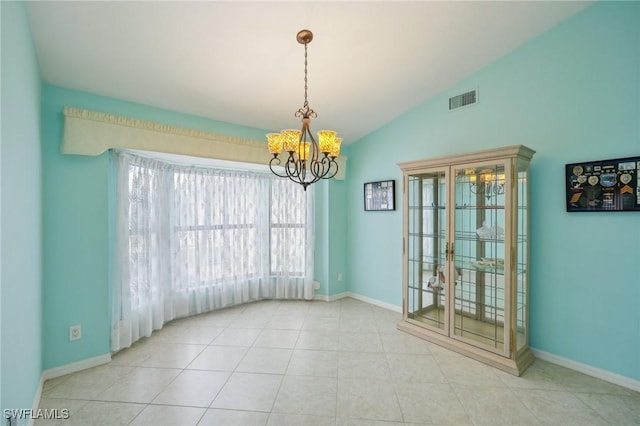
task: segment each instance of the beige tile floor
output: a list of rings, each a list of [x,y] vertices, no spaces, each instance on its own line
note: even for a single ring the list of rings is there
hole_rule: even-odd
[[[109,364],[45,382],[40,408],[67,408],[71,414],[69,420],[37,421],[36,425],[60,424],[69,425],[447,425],[640,425],[640,394],[627,389],[539,360],[518,378],[396,330],[399,314],[349,298],[333,302],[262,301],[172,322],[150,337],[115,355]]]

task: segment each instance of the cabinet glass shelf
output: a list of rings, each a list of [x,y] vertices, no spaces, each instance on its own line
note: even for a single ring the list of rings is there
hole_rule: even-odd
[[[486,206],[478,205],[461,205],[463,206],[456,205],[455,210],[503,210],[506,208],[503,206],[494,206],[490,205]]]

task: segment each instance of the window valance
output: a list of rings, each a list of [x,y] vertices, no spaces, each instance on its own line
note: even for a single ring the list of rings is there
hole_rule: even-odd
[[[268,150],[266,141],[260,141],[236,137],[121,116],[66,106],[64,110],[64,131],[61,152],[67,154],[97,156],[112,148],[143,150],[258,164],[267,164],[271,156]],[[346,174],[346,157],[342,155],[336,159],[339,169],[336,178],[343,181]]]

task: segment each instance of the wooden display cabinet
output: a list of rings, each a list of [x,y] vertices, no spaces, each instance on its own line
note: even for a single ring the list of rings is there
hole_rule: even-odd
[[[528,187],[529,163],[535,152],[524,146],[519,145],[471,153],[403,163],[399,164],[403,172],[403,317],[399,329],[496,367],[519,376],[534,360],[528,345],[529,310]]]

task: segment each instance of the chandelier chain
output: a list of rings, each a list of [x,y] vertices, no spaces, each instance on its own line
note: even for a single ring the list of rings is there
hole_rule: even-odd
[[[303,107],[298,110],[294,115],[297,117],[316,118],[317,114],[309,107],[308,96],[308,57],[307,48],[308,42],[305,42],[304,45],[305,52],[304,57],[305,58],[304,65],[304,100]]]
[[[304,102],[303,107],[307,109],[308,111],[308,103],[307,94],[308,88],[307,67],[308,62],[307,59],[307,47],[308,43],[305,43],[304,46],[305,50],[305,54],[304,56],[305,60],[304,65],[304,84],[305,82],[304,89],[305,90],[304,97]]]

